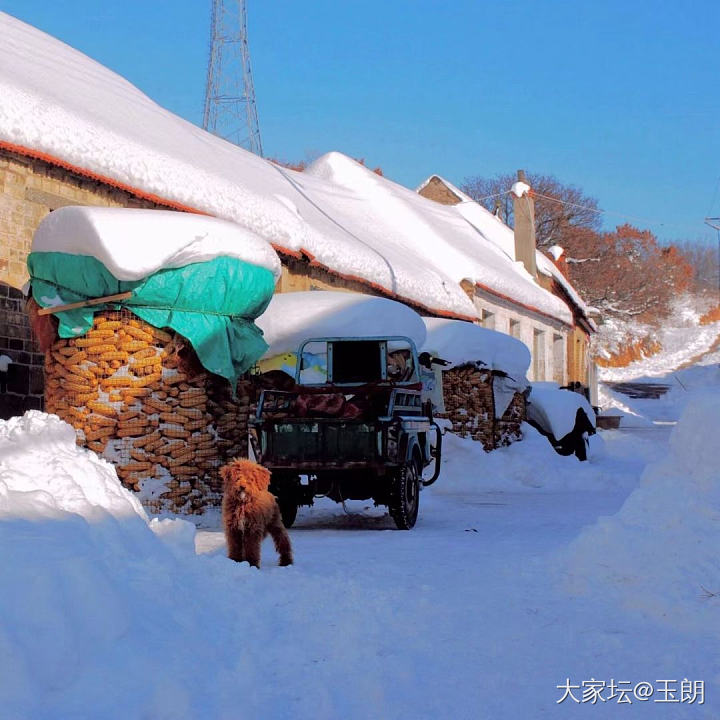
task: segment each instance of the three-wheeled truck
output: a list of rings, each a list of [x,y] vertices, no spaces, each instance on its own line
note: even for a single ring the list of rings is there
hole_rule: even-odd
[[[250,418],[251,445],[258,461],[272,472],[271,491],[277,498],[286,528],[294,523],[299,505],[312,505],[315,497],[324,496],[336,501],[373,499],[376,505],[386,505],[398,529],[412,529],[418,516],[420,489],[438,479],[441,459],[441,430],[433,419],[430,400],[424,400],[423,385],[416,347],[410,338],[401,336],[359,338],[329,337],[308,339],[298,349],[294,382],[288,389],[266,389],[261,392],[255,416]]]

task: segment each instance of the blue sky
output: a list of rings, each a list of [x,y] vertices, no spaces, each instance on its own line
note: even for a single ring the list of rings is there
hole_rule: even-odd
[[[514,0],[505,2],[405,0],[309,0],[303,2],[248,0],[249,37],[261,131],[266,155],[293,161],[336,149],[382,168],[387,176],[411,188],[435,172],[460,185],[468,176],[513,172],[519,168],[551,174],[597,198],[602,208],[637,218],[636,224],[651,228],[662,239],[716,240],[716,233],[702,224],[705,215],[720,215],[720,95],[718,91],[720,4],[717,0],[565,2]],[[88,0],[0,0],[0,8],[72,45],[129,79],[158,103],[193,122],[201,124],[209,43],[210,0],[129,0],[99,3]],[[606,228],[623,221],[622,217],[605,215]]]

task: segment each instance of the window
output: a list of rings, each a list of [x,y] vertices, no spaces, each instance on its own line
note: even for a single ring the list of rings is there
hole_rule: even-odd
[[[534,329],[533,334],[533,381],[545,381],[545,376],[546,357],[545,348],[545,331]]]
[[[564,360],[564,340],[562,336],[554,333],[553,338],[553,380],[561,385],[565,385]]]
[[[518,320],[510,319],[509,324],[509,333],[511,336],[519,339],[521,332],[520,321]]]
[[[495,314],[483,309],[482,311],[481,322],[482,326],[486,328],[493,329],[495,328]]]

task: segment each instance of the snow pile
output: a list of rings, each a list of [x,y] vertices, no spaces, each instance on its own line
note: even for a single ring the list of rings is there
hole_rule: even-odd
[[[426,330],[421,317],[407,306],[388,299],[354,293],[323,291],[302,292],[275,294],[266,311],[256,321],[270,347],[264,356],[270,358],[286,353],[294,353],[305,340],[315,337],[363,337],[400,335],[411,338],[418,349],[425,342]]]
[[[557,383],[547,382],[532,383],[532,389],[528,399],[527,412],[530,419],[545,430],[551,432],[554,437],[559,440],[572,431],[575,425],[577,410],[583,410],[591,424],[595,427],[595,414],[592,407],[585,397],[579,393],[560,389]]]
[[[128,518],[147,520],[145,512],[136,497],[121,486],[113,466],[90,452],[76,446],[76,433],[72,427],[55,416],[29,410],[24,416],[0,422],[0,518],[65,519],[71,513],[92,522],[104,521],[109,516],[120,520]]]
[[[640,485],[629,497],[616,515],[603,518],[582,532],[562,558],[560,569],[571,592],[585,597],[602,594],[611,597],[626,607],[671,623],[677,629],[720,637],[717,615],[720,610],[720,472],[717,461],[717,429],[720,424],[720,393],[716,389],[705,396],[696,396],[687,406],[670,439],[670,452],[666,457],[648,466],[641,479]]]
[[[470,323],[446,319],[423,317],[427,330],[427,338],[422,349],[432,353],[456,366],[468,363],[482,362],[486,366],[494,370],[503,371],[518,381],[524,381],[531,359],[530,352],[525,344],[511,336]]]
[[[602,441],[599,437],[596,446],[588,454],[589,462],[581,462],[573,456],[560,456],[536,429],[526,423],[522,425],[523,440],[486,453],[478,442],[448,433],[443,438],[443,466],[440,480],[432,487],[432,494],[450,495],[470,493],[500,492],[567,491],[606,490],[615,486],[612,476],[604,472],[598,463],[602,456]]]
[[[273,249],[265,240],[233,223],[210,217],[169,211],[117,208],[68,206],[57,210],[45,217],[35,232],[32,245],[32,252],[61,252],[69,254],[91,256],[101,262],[115,278],[126,281],[139,280],[165,268],[178,268],[194,263],[207,261],[219,256],[229,256],[272,271],[276,278],[280,276],[280,261]]]

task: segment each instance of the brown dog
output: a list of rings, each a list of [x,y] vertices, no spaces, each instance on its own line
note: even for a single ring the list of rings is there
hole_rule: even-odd
[[[268,490],[271,475],[267,469],[247,459],[238,459],[221,468],[220,473],[224,483],[224,492],[222,504],[223,522],[229,558],[239,562],[246,561],[256,567],[260,567],[261,545],[262,541],[268,534],[272,536],[282,567],[293,563],[291,543],[288,534],[282,522],[280,511],[275,498]]]

